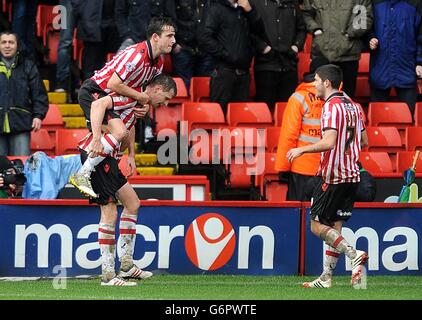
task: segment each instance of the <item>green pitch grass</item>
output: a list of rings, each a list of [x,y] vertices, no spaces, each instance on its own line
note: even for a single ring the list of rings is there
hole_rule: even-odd
[[[0,299],[17,300],[96,300],[106,299],[121,300],[132,299],[153,300],[157,299],[164,300],[386,300],[422,300],[422,276],[368,276],[368,290],[355,290],[350,287],[350,277],[338,276],[334,278],[332,289],[305,289],[301,287],[303,281],[313,280],[313,277],[285,276],[229,276],[207,275],[184,276],[180,275],[157,275],[152,278],[142,281],[137,281],[138,285],[134,287],[110,287],[100,286],[99,279],[72,279],[66,280],[66,289],[53,289],[54,282],[63,286],[64,282],[51,279],[30,281],[0,281]]]

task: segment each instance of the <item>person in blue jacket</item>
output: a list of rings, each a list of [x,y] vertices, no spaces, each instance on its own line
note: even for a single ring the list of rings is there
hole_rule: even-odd
[[[422,2],[419,0],[373,0],[373,7],[374,20],[372,33],[369,38],[369,46],[371,50],[370,71],[371,101],[381,102],[390,101],[390,91],[393,86],[396,90],[399,100],[407,103],[413,117],[417,96],[417,77],[422,78],[422,25],[421,21],[422,11]]]

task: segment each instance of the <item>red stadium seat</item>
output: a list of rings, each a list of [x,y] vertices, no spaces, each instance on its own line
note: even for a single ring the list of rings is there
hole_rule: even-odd
[[[279,175],[277,170],[275,169],[276,153],[270,152],[265,153],[265,163],[264,172],[258,176],[256,182],[260,189],[260,193],[265,200],[272,202],[278,202],[286,200],[287,190],[287,184],[283,184],[279,182]]]
[[[192,77],[191,80],[190,89],[190,93],[191,101],[195,102],[204,101],[209,101],[210,93],[210,77]]]
[[[308,33],[307,33],[304,47],[303,52],[306,53],[311,53],[312,45],[312,35]]]
[[[40,130],[36,132],[32,131],[31,134],[31,151],[34,152],[38,151],[42,151],[49,155],[54,155],[55,153],[55,145],[46,129],[40,129]]]
[[[305,73],[309,72],[310,68],[311,60],[310,54],[309,53],[299,52],[298,55],[298,66],[297,64],[298,78],[299,82],[302,82]]]
[[[407,149],[408,151],[421,150],[422,148],[422,127],[407,127],[405,137]]]
[[[37,29],[36,34],[39,38],[45,36],[48,27],[52,28],[52,24],[55,17],[59,14],[61,14],[59,12],[53,13],[54,6],[46,5],[39,5],[37,10],[36,23]],[[43,44],[46,44],[45,40]]]
[[[57,63],[58,55],[58,50],[60,38],[60,32],[56,31],[50,31],[47,31],[46,38],[46,45],[48,49],[48,64],[55,64]]]
[[[42,122],[42,127],[48,130],[49,131],[53,131],[64,127],[64,123],[62,115],[57,105],[53,104],[49,104],[49,108],[45,118]]]
[[[403,151],[397,153],[397,159],[396,157],[397,163],[397,171],[401,173],[402,172],[410,168],[413,162],[413,159],[415,155],[415,151]],[[422,153],[420,153],[419,156],[416,167],[415,172],[418,173],[422,173]]]
[[[376,173],[393,173],[393,168],[391,160],[387,152],[361,152],[360,159],[359,159],[364,169],[371,173],[371,174]]]
[[[188,132],[195,128],[201,128],[206,129],[219,128],[225,125],[225,119],[224,114],[221,107],[218,103],[204,102],[186,102],[182,104],[182,112],[181,121],[188,121]]]
[[[401,137],[398,130],[394,127],[367,127],[366,129],[368,137],[369,142],[368,151],[374,151],[391,152],[404,151],[405,147],[403,146]]]
[[[263,127],[267,127],[272,125],[272,116],[267,104],[262,102],[236,102],[232,103],[228,103],[227,112],[227,122],[229,126],[246,126]]]
[[[188,91],[184,82],[182,78],[178,77],[173,77],[173,78],[176,83],[177,88],[177,92],[176,96],[172,99],[170,100],[169,104],[173,105],[174,104],[180,104],[184,102],[190,101],[189,94],[188,96]]]
[[[77,145],[78,145],[79,141],[83,139],[87,135],[89,131],[86,129],[60,129],[56,131],[56,155],[70,154],[75,153],[79,153]]]
[[[276,152],[278,147],[278,143],[280,134],[281,127],[277,127],[275,126],[273,127],[269,127],[265,130],[267,130],[267,135],[266,148],[267,152]]]
[[[356,81],[356,87],[355,94],[356,100],[360,102],[365,103],[369,101],[370,93],[370,89],[368,76],[366,75],[358,75]]]
[[[412,117],[409,109],[406,103],[402,102],[369,102],[368,116],[369,126],[394,126],[398,128],[405,128],[412,124]]]
[[[158,134],[165,129],[170,129],[176,136],[178,129],[178,123],[181,119],[181,109],[182,109],[180,105],[173,106],[160,106],[154,109],[154,119],[156,123],[156,133]],[[167,133],[170,133],[170,130],[166,130]],[[173,136],[173,134],[170,135]]]
[[[414,118],[415,120],[415,126],[422,127],[422,102],[417,102],[415,106]]]
[[[277,126],[281,126],[282,124],[282,122],[284,111],[287,105],[287,102],[278,102],[275,104],[274,117],[274,125]]]
[[[368,52],[362,52],[361,55],[359,62],[358,73],[361,74],[367,74],[369,73],[370,59],[370,53]]]

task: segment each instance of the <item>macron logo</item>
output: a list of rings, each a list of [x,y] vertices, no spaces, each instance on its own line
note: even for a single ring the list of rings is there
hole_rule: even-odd
[[[195,219],[189,227],[186,234],[185,241],[185,248],[188,256],[192,263],[202,270],[215,270],[222,267],[229,261],[233,254],[235,249],[236,239],[232,225],[225,217],[215,213],[207,213]]]

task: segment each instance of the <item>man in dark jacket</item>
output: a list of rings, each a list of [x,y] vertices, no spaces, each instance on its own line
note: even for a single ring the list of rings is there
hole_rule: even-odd
[[[257,52],[254,65],[256,89],[256,101],[267,103],[272,111],[277,101],[287,101],[296,88],[298,83],[297,62],[297,53],[302,50],[305,42],[306,34],[306,27],[304,23],[302,14],[297,0],[251,0],[251,4],[255,6],[262,19],[265,26],[265,34],[262,36],[254,36]]]
[[[121,44],[118,50],[119,52],[129,46],[147,40],[146,33],[148,24],[151,18],[151,3],[147,1],[116,0],[115,7],[115,18],[117,27],[121,40]]]
[[[48,110],[48,97],[43,83],[35,63],[30,60],[19,55],[18,48],[18,39],[16,34],[9,32],[4,32],[0,34],[0,155],[7,155],[24,156],[30,154],[30,134],[31,130],[38,131],[41,127],[41,123],[45,116]]]
[[[72,5],[73,15],[77,30],[77,39],[82,40],[84,44],[82,59],[82,75],[83,81],[93,75],[95,70],[99,70],[104,66],[106,59],[108,53],[115,53],[119,47],[120,42],[114,16],[115,6],[115,0],[72,0]]]
[[[174,74],[183,79],[188,90],[190,86],[190,80],[192,76],[210,76],[214,66],[212,57],[199,49],[198,38],[202,36],[200,31],[201,23],[206,5],[207,0],[166,0],[165,14],[171,17],[176,22],[178,31],[176,35],[176,44],[172,52],[172,62]]]
[[[219,102],[225,112],[228,102],[242,102],[248,100],[250,77],[249,70],[254,53],[254,50],[251,38],[251,30],[258,33],[263,31],[263,24],[256,9],[252,8],[248,0],[216,0],[211,2],[209,7],[205,16],[202,35],[199,39],[200,45],[206,53],[210,54],[215,59],[216,67],[211,76],[210,87],[210,101]]]
[[[413,116],[417,95],[416,85],[417,81],[417,77],[422,78],[422,2],[409,0],[377,0],[373,2],[374,21],[373,30],[370,36],[370,47],[371,51],[370,69],[371,101],[376,101],[381,102],[389,100],[391,87],[395,87],[399,99],[407,103]]]

